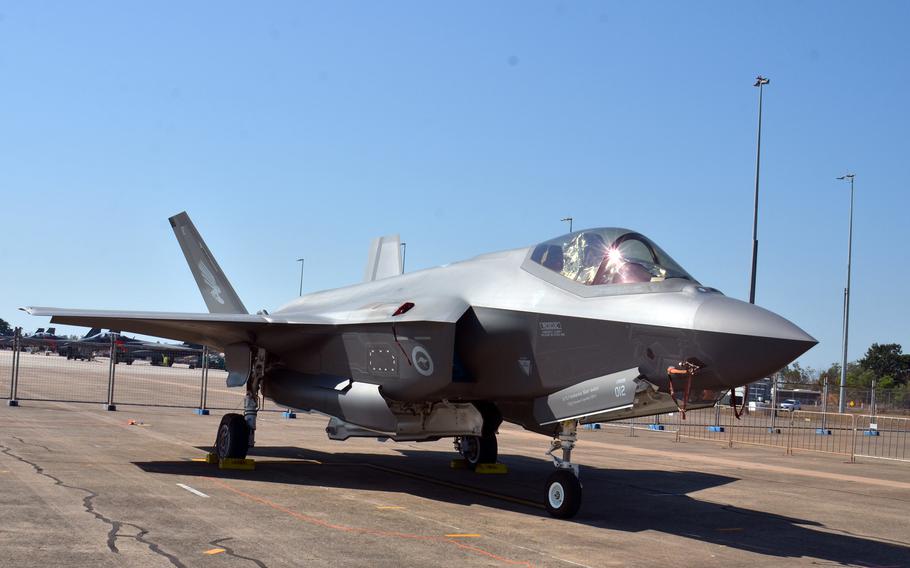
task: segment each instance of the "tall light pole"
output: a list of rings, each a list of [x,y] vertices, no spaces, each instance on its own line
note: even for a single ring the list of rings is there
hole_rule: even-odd
[[[569,226],[569,232],[572,233],[573,231],[573,218],[571,217],[566,217],[560,220],[563,222],[568,222]]]
[[[841,180],[850,181],[850,205],[848,239],[847,279],[844,294],[843,321],[843,352],[839,394],[839,413],[845,413],[845,390],[847,371],[847,361],[849,321],[850,292],[851,278],[852,248],[853,209],[854,199],[854,174],[849,173],[836,179]]]
[[[403,274],[405,269],[406,251],[406,247],[407,243],[406,242],[402,242],[400,246],[401,246],[401,268]]]
[[[302,296],[302,289],[304,273],[304,269],[305,259],[303,258],[298,258],[297,261],[301,263],[300,268],[300,279],[299,292],[299,296]]]
[[[757,263],[758,245],[757,232],[759,193],[760,158],[761,140],[762,112],[762,104],[763,86],[769,83],[769,79],[762,77],[760,74],[756,79],[754,86],[759,88],[759,105],[758,122],[757,151],[755,181],[754,207],[753,226],[752,260],[751,267],[751,279],[749,299],[750,304],[755,304],[755,294]]]

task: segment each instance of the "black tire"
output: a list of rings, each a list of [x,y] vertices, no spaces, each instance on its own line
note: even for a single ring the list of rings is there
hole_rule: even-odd
[[[241,459],[246,457],[249,447],[250,428],[242,415],[234,413],[230,413],[223,416],[217,434],[215,448],[215,452],[220,459],[231,458],[236,458]]]
[[[498,455],[498,445],[495,433],[481,436],[466,436],[462,438],[462,455],[470,469],[475,469],[478,464],[491,464],[496,463]]]
[[[548,512],[554,517],[564,519],[573,517],[579,510],[582,498],[582,487],[578,479],[572,471],[567,469],[558,469],[548,479],[546,484],[545,503]]]

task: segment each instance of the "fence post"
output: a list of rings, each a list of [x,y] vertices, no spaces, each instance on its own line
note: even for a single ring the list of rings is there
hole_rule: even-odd
[[[110,411],[116,411],[116,407],[114,403],[114,384],[117,354],[116,349],[116,338],[115,334],[112,330],[110,333],[110,350],[109,373],[107,404],[104,405],[104,409]]]
[[[826,375],[825,379],[823,391],[823,395],[824,399],[823,404],[823,411],[822,428],[827,431],[827,424],[828,402],[828,394],[829,392],[828,379]]]
[[[856,452],[857,434],[856,414],[851,414],[852,423],[851,430],[852,434],[851,451],[851,463],[855,463]]]
[[[779,375],[775,374],[772,380],[771,405],[771,423],[769,431],[772,438],[776,431],[776,423],[778,403],[778,386]]]
[[[207,403],[208,368],[208,347],[203,345],[202,356],[201,374],[200,393],[200,404],[195,413],[202,416],[209,415],[209,411],[206,407]]]
[[[10,398],[8,402],[9,406],[14,407],[19,406],[19,402],[17,398],[19,363],[21,347],[21,327],[15,327],[13,342],[12,365],[10,383]]]
[[[873,375],[871,387],[870,400],[870,408],[871,412],[872,420],[876,419],[877,404],[876,397],[876,380],[874,375]]]
[[[681,420],[679,411],[678,411],[674,414],[676,414],[676,434],[675,441],[677,442],[681,441],[680,440]]]
[[[728,447],[733,449],[734,421],[735,423],[735,412],[731,412],[730,415],[729,424]],[[731,396],[735,396],[733,393]]]
[[[789,413],[789,419],[787,439],[786,454],[788,455],[792,455],[792,440],[794,421],[794,415],[793,417],[795,411],[791,410]]]

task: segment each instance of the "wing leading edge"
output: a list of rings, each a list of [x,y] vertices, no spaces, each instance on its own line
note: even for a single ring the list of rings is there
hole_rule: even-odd
[[[56,323],[90,327],[100,327],[135,333],[179,340],[222,348],[231,343],[248,342],[266,329],[274,326],[303,325],[310,322],[293,324],[286,319],[260,315],[240,314],[199,314],[191,313],[68,309],[45,307],[26,307],[21,309],[31,315],[40,316],[50,316],[52,322]]]

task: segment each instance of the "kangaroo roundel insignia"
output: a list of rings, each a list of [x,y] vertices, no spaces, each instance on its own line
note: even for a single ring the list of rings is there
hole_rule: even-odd
[[[425,348],[418,345],[412,351],[411,356],[414,366],[418,373],[424,376],[429,376],[433,374],[434,368],[433,362],[429,354]]]

